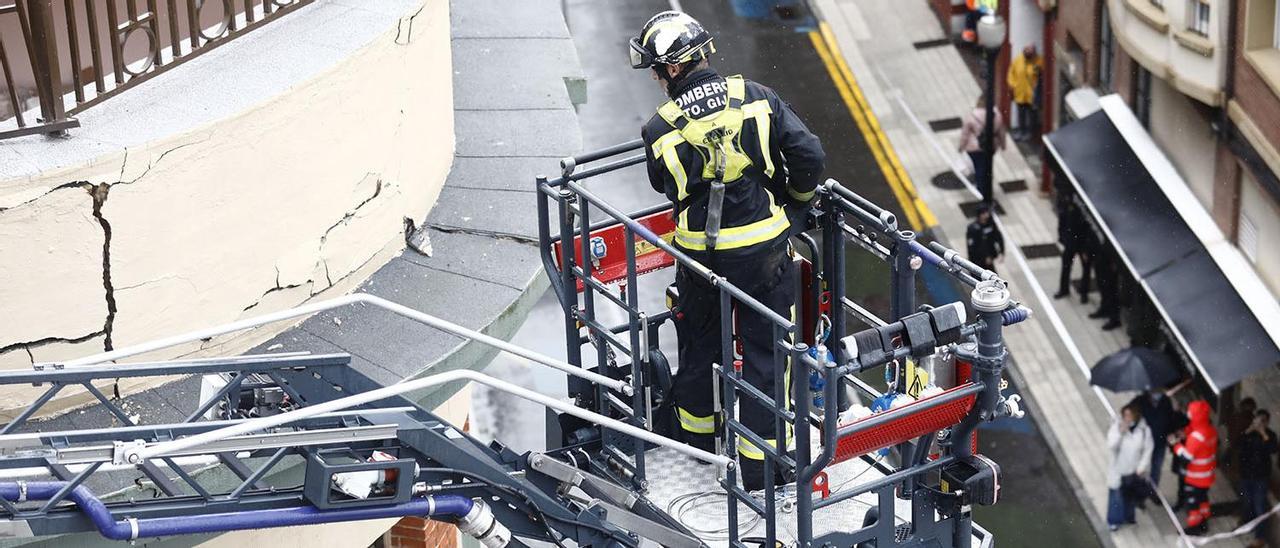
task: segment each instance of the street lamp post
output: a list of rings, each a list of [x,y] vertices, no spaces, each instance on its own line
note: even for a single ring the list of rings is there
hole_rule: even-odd
[[[983,16],[977,24],[978,42],[986,55],[985,124],[980,139],[980,147],[984,153],[981,157],[982,166],[975,166],[975,172],[981,174],[977,183],[984,205],[991,207],[993,199],[993,180],[994,158],[996,72],[997,57],[1006,39],[1006,24],[1000,16],[992,12]]]

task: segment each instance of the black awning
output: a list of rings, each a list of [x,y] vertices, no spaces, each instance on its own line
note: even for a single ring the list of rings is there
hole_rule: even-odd
[[[1171,201],[1105,111],[1099,111],[1054,131],[1046,139],[1058,168],[1066,175],[1134,278],[1146,292],[1183,348],[1216,392],[1236,384],[1254,372],[1280,364],[1280,349]]]

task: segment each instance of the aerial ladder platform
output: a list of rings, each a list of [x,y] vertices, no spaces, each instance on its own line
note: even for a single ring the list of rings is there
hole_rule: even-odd
[[[794,216],[802,277],[797,321],[777,316],[742,290],[673,247],[670,204],[626,214],[587,189],[585,180],[643,163],[642,142],[634,141],[562,160],[560,176],[536,178],[540,253],[564,319],[565,359],[548,356],[367,293],[352,294],[60,363],[37,363],[31,370],[0,372],[0,385],[32,386],[40,395],[0,429],[0,537],[27,538],[94,532],[109,542],[411,516],[449,522],[484,546],[678,547],[746,546],[991,546],[993,537],[972,521],[971,507],[998,502],[1000,466],[977,452],[976,429],[982,422],[1021,414],[1017,396],[1003,396],[1004,328],[1026,319],[1031,311],[1012,299],[1003,280],[936,242],[925,245],[897,225],[895,216],[831,179],[819,188],[816,205]],[[142,355],[356,304],[373,306],[567,375],[569,399],[556,398],[471,370],[450,371],[383,386],[354,369],[347,354],[277,353],[160,361],[137,360]],[[714,453],[675,441],[670,397],[672,370],[660,344],[664,324],[680,311],[677,297],[660,310],[643,309],[640,278],[677,266],[708,280],[719,291],[723,322],[722,359],[715,368],[717,409],[725,416]],[[558,441],[543,451],[515,452],[498,441],[486,444],[414,402],[413,393],[457,382],[477,383],[540,404],[554,414]],[[180,420],[151,424],[97,387],[117,379],[199,377],[202,388]],[[742,306],[771,318],[778,380],[788,364],[798,373],[767,395],[740,378],[732,312]],[[890,314],[884,319],[846,295],[846,246],[856,245],[889,265]],[[108,429],[50,430],[38,417],[45,406],[65,389],[83,389],[115,424]],[[739,437],[764,451],[767,477],[777,469],[795,477],[795,483],[748,494],[740,487],[735,463]],[[917,305],[917,271],[933,268],[970,291],[970,301]],[[737,401],[757,400],[775,411],[775,439],[795,439],[790,447],[772,448],[735,418]],[[881,391],[865,378],[883,370],[892,381]],[[117,495],[145,485],[151,497]]]

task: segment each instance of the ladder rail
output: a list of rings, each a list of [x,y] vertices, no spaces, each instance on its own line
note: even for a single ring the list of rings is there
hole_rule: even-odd
[[[58,366],[73,367],[99,364],[249,329],[281,321],[312,315],[316,313],[357,304],[371,305],[468,340],[478,342],[533,363],[544,365],[576,377],[582,378],[628,395],[632,395],[632,388],[628,382],[610,378],[570,364],[566,362],[525,348],[368,293],[354,293],[220,325],[141,343],[56,364],[37,364],[41,366]]]
[[[457,381],[469,381],[485,385],[492,388],[601,425],[614,430],[722,467],[731,468],[734,461],[723,456],[710,453],[632,425],[573,405],[545,395],[475,371],[467,370],[456,370],[432,375],[370,391],[311,405],[277,415],[252,419],[206,432],[148,446],[126,449],[124,457],[126,461],[135,464],[185,451],[232,437],[280,426],[326,413],[345,410],[410,392]]]

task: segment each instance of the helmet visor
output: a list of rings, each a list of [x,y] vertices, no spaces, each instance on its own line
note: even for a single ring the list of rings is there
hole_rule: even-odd
[[[649,52],[645,50],[639,38],[632,37],[629,42],[629,49],[631,65],[633,69],[640,69],[652,67],[653,59]]]

